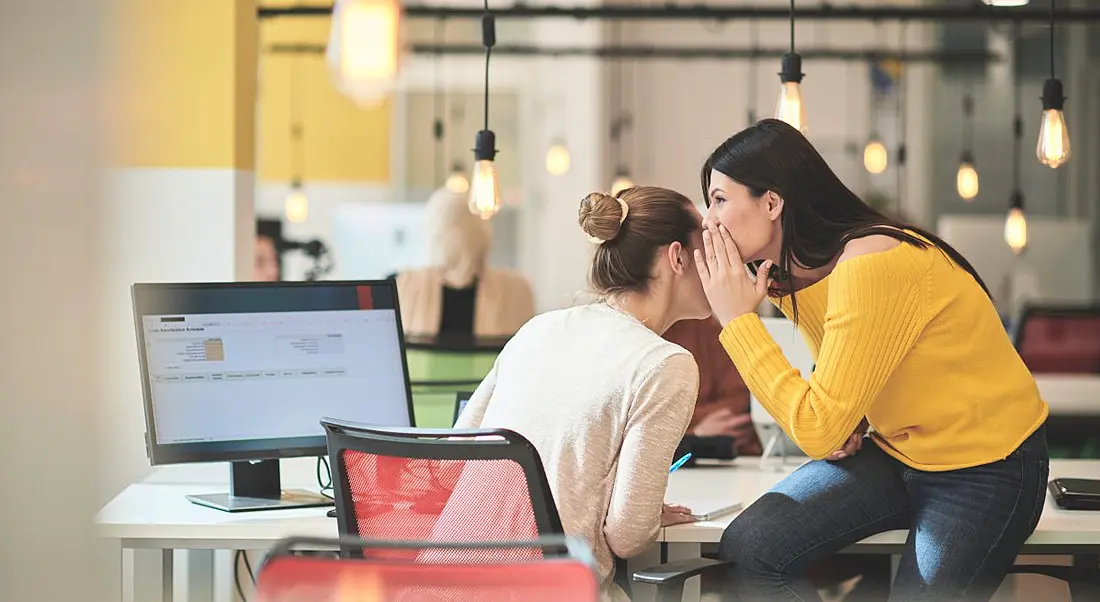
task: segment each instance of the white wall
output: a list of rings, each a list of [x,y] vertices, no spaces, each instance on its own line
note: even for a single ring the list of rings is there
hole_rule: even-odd
[[[94,225],[101,205],[96,186],[102,153],[103,79],[105,75],[108,2],[91,0],[11,0],[0,3],[0,128],[0,190],[4,211],[0,226],[0,307],[5,322],[0,344],[0,448],[4,494],[0,498],[0,595],[4,600],[101,601],[111,573],[93,525],[101,465],[97,420],[102,410],[98,382],[103,377],[100,321],[101,259],[96,244],[102,233]]]

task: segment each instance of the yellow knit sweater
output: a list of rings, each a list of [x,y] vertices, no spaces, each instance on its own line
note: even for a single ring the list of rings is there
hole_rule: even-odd
[[[916,470],[943,471],[975,466],[1005,458],[1045,421],[1049,409],[1039,395],[1035,381],[1015,350],[992,303],[974,279],[934,246],[923,249],[904,242],[890,250],[858,256],[839,262],[829,276],[797,293],[799,328],[814,354],[816,366],[808,381],[794,370],[755,313],[733,319],[723,330],[719,338],[752,392],[787,433],[812,458],[823,458],[839,448],[865,416],[874,429],[873,440],[890,455]],[[777,305],[790,318],[790,298],[777,299]]]

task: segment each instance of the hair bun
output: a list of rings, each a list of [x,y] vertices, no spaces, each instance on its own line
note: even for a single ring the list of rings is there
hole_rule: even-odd
[[[594,192],[589,194],[581,201],[578,216],[579,225],[593,243],[602,243],[612,240],[617,236],[626,217],[628,209],[625,201],[603,192]]]

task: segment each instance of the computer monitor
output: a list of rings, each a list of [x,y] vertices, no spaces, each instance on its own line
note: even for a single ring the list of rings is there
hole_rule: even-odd
[[[326,455],[326,439],[319,420],[326,417],[376,425],[413,426],[413,410],[397,295],[393,281],[135,284],[132,289],[147,431],[147,450],[151,465],[231,461],[230,492],[188,497],[192,502],[228,511],[330,505],[331,499],[308,491],[282,491],[278,458]]]
[[[473,392],[467,391],[458,391],[456,395],[452,424],[456,424],[466,406],[473,394]]]

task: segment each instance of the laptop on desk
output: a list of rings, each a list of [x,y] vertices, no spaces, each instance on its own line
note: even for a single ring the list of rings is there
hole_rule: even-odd
[[[473,394],[471,391],[458,391],[456,395],[454,406],[454,411],[452,425],[456,424],[460,416]]]

